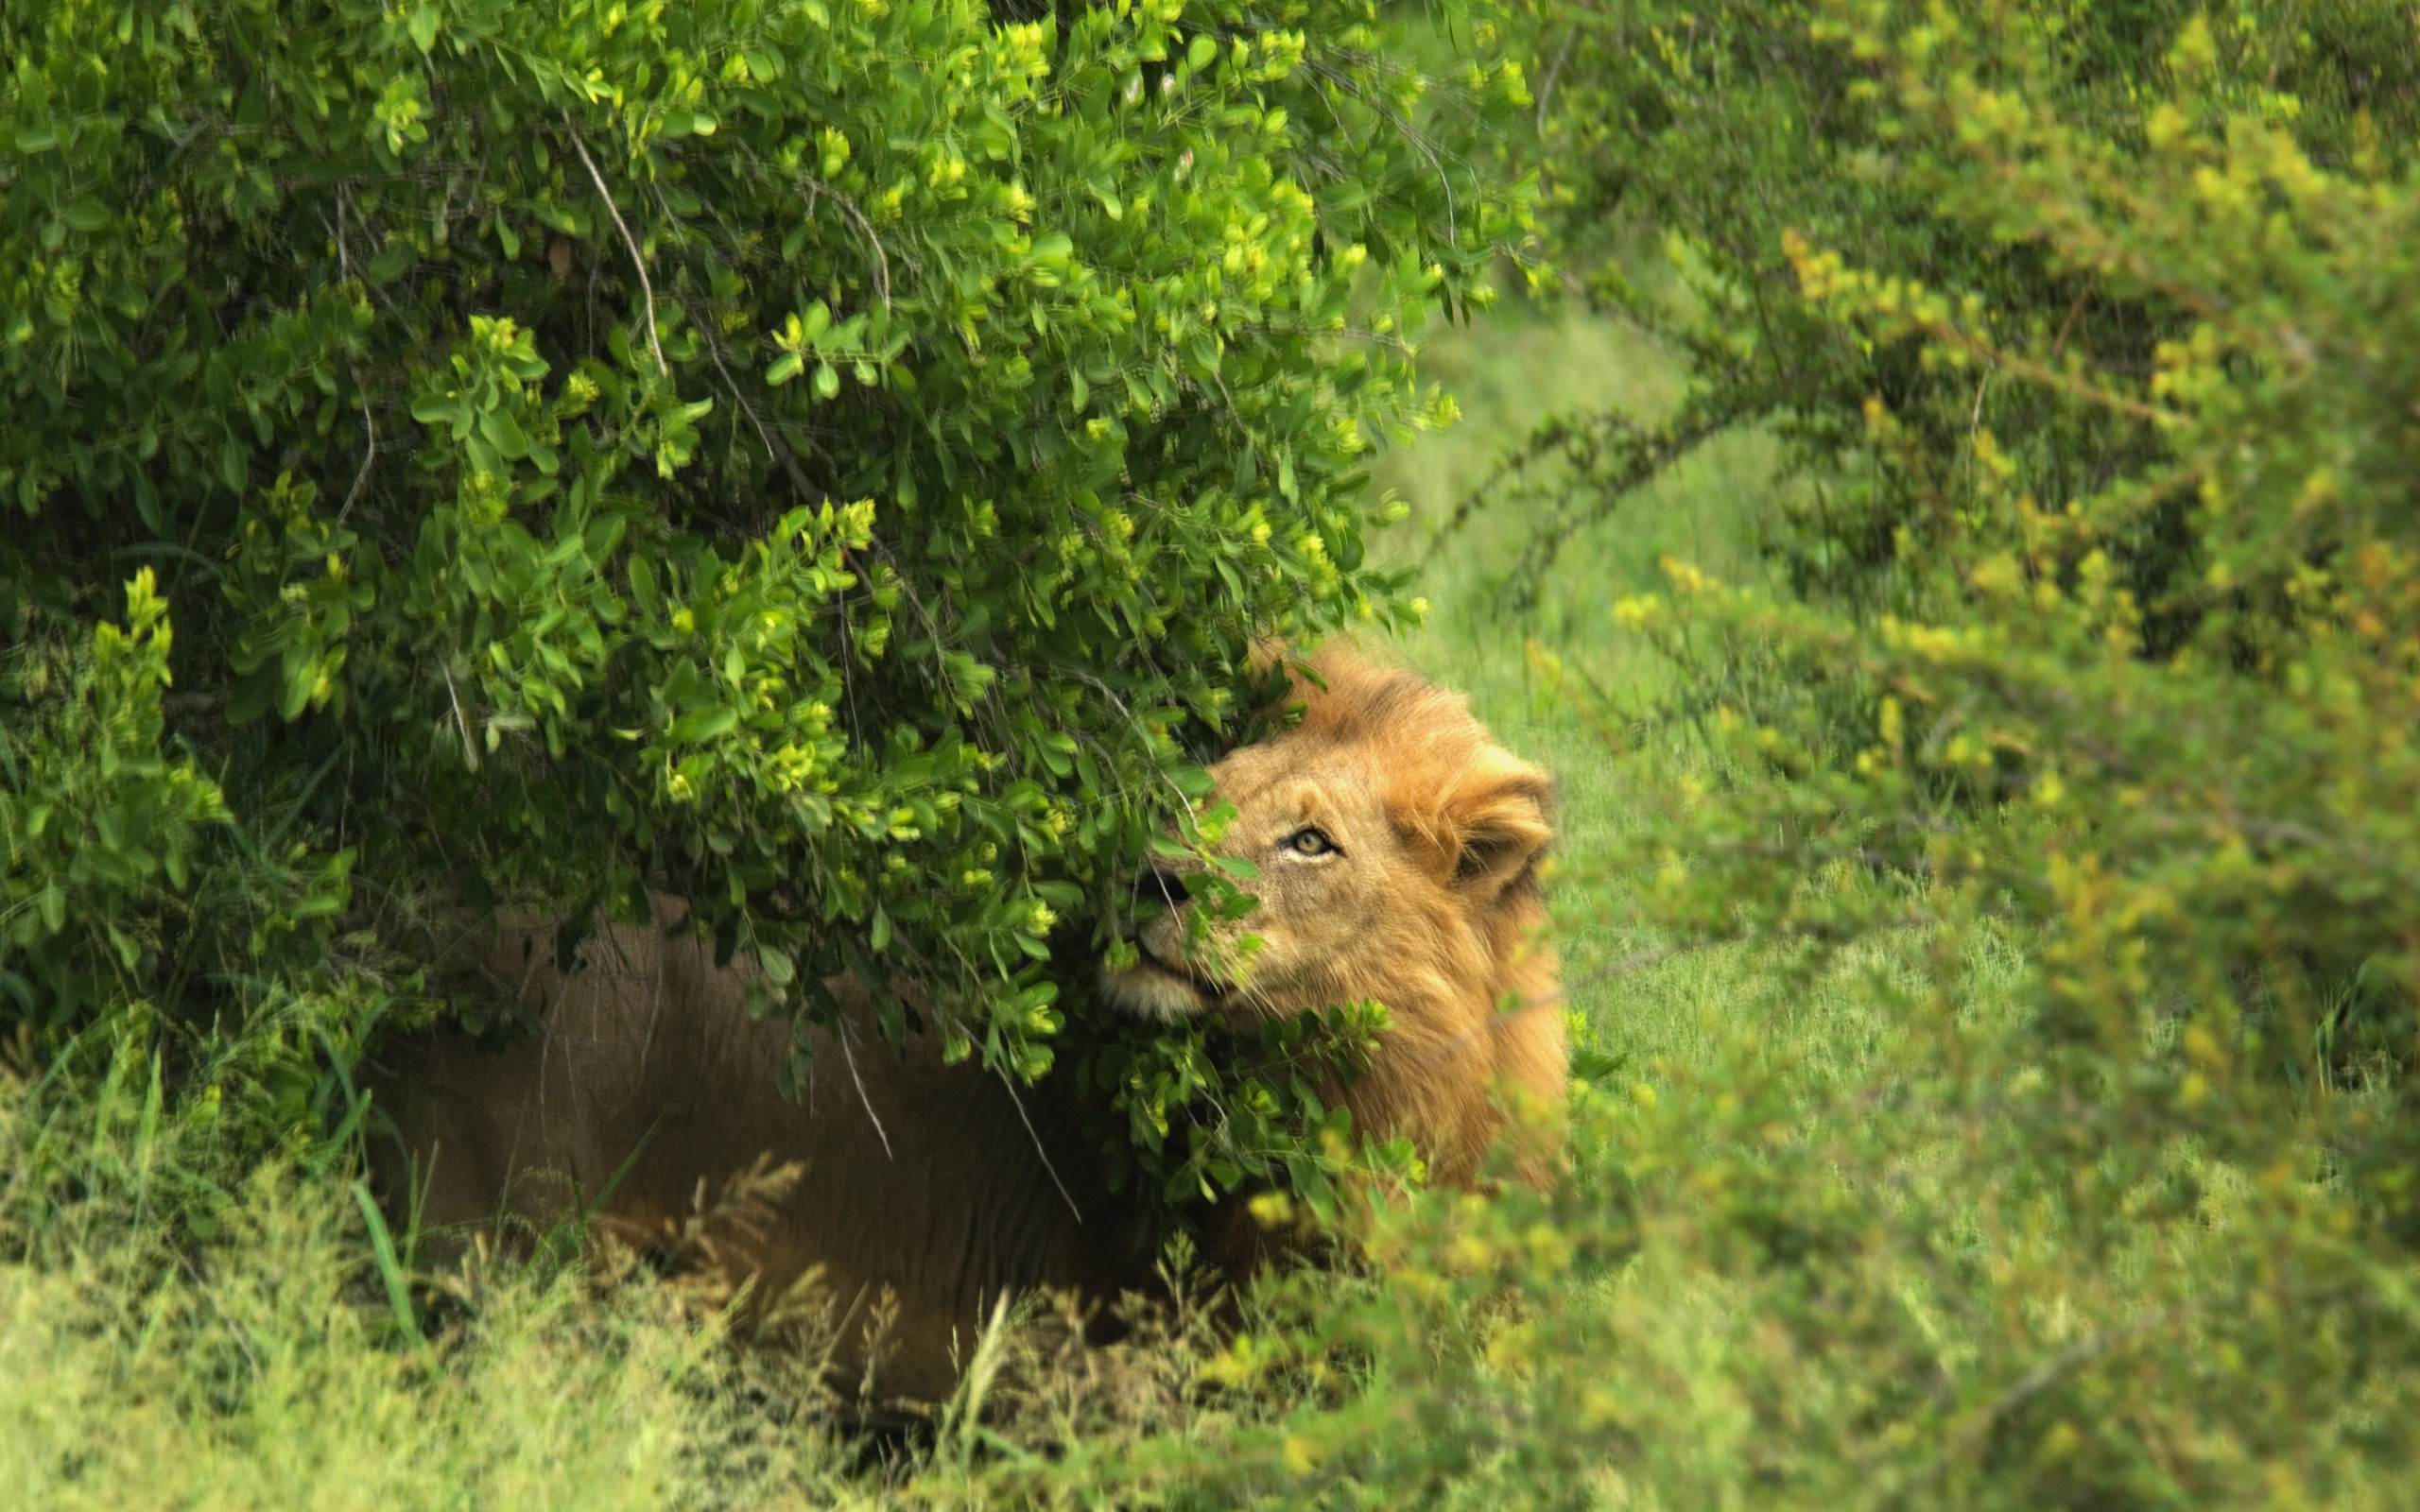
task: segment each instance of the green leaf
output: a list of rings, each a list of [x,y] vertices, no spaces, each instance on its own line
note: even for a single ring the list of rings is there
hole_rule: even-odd
[[[417,1348],[425,1343],[409,1293],[409,1284],[387,1225],[366,1184],[356,1179],[348,1188],[363,1219],[371,1243],[372,1257],[383,1282],[397,1332]]]
[[[1205,768],[1189,765],[1169,769],[1167,774],[1168,780],[1182,791],[1188,799],[1199,802],[1216,788],[1216,780]]]
[[[678,719],[669,732],[669,741],[675,745],[690,745],[704,742],[725,733],[737,727],[738,713],[729,707],[718,705],[694,712]]]
[[[413,265],[416,253],[408,243],[398,240],[386,246],[379,254],[369,263],[365,270],[365,280],[374,288],[393,282]]]
[[[420,52],[425,55],[433,49],[440,20],[438,9],[434,4],[424,3],[415,8],[407,21],[407,29],[411,40]]]
[[[491,408],[480,412],[477,419],[479,432],[506,459],[517,460],[528,455],[529,442],[510,412],[501,408]]]
[[[795,966],[787,951],[770,945],[759,946],[757,954],[758,960],[766,977],[777,987],[786,986],[795,978]]]

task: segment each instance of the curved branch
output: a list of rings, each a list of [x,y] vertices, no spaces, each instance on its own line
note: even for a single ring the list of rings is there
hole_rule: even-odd
[[[655,303],[651,284],[640,248],[614,201],[601,175],[566,111],[562,117],[572,145],[593,181],[626,246],[641,284],[644,297],[649,346],[661,373],[668,374],[668,367],[657,335]]]

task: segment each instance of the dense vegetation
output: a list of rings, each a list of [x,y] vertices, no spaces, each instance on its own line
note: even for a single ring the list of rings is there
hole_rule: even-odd
[[[1002,23],[974,4],[229,3],[146,10],[68,4],[9,8],[0,237],[0,487],[16,527],[1,535],[0,1014],[43,1058],[132,1016],[175,1031],[174,1086],[211,1038],[302,1014],[268,1132],[334,1129],[347,1065],[375,1025],[435,1011],[448,985],[417,970],[490,906],[643,918],[648,886],[674,891],[784,1012],[828,1015],[827,975],[853,967],[882,994],[886,1031],[926,1030],[1021,1079],[1047,1072],[1063,1015],[1053,954],[1088,961],[1109,878],[1205,789],[1196,763],[1233,738],[1253,639],[1409,616],[1399,581],[1364,561],[1361,454],[1419,417],[1402,338],[1433,303],[1476,301],[1510,201],[1463,166],[1435,169],[1437,139],[1519,101],[1518,71],[1472,69],[1438,90],[1375,49],[1386,27],[1368,4],[1079,9]],[[1203,1088],[1181,1034],[1124,1057],[1146,1125]],[[1265,1150],[1179,1145],[1171,1179],[1268,1170]],[[934,1025],[887,995],[895,972],[931,986]]]
[[[1590,291],[1670,337],[1689,378],[1668,412],[1572,417],[1534,435],[1510,471],[1543,502],[1513,602],[1579,522],[1620,519],[1638,484],[1705,437],[1759,424],[1793,482],[1765,524],[1766,585],[1730,586],[1681,562],[1613,616],[1668,653],[1678,679],[1657,699],[1589,699],[1617,741],[1684,720],[1705,764],[1665,789],[1632,857],[1665,945],[1746,939],[1782,981],[1858,969],[1864,1033],[1815,1042],[1749,1014],[1694,1064],[1660,1066],[1603,1125],[1605,1196],[1577,1228],[1633,1257],[1612,1304],[1537,1287],[1537,1337],[1592,1345],[1534,1351],[1515,1400],[1551,1428],[1491,1447],[1553,1464],[1541,1440],[1664,1504],[1745,1497],[1765,1504],[2392,1503],[2408,1497],[2420,1336],[2412,1332],[2415,972],[2411,917],[2416,601],[2413,220],[2420,32],[2389,7],[1665,8],[1642,4],[1549,13],[1540,36],[1562,80],[1547,117],[1548,196],[1576,256],[1616,217],[1667,242],[1684,297],[1604,266]]]
[[[468,172],[393,175],[394,301],[429,324],[345,372],[320,420],[264,407],[257,494],[207,491],[186,448],[179,531],[145,520],[139,486],[70,476],[168,453],[28,442],[23,467],[64,469],[6,549],[16,608],[0,832],[9,845],[5,971],[25,1023],[0,1073],[0,1476],[62,1504],[155,1499],[164,1474],[200,1502],[255,1503],[306,1479],[325,1501],[753,1503],[771,1499],[1221,1505],[2403,1505],[2420,1407],[2420,35],[2408,12],[2359,0],[2301,8],[2057,4],[1541,7],[1504,36],[1529,55],[1525,127],[1461,157],[1365,92],[1409,75],[1306,12],[1299,69],[1220,86],[1288,108],[1264,185],[1297,184],[1321,299],[1343,300],[1349,234],[1397,273],[1337,307],[1401,326],[1429,266],[1468,298],[1486,249],[1436,218],[1537,167],[1547,260],[1625,329],[1564,314],[1451,342],[1437,369],[1508,424],[1541,420],[1495,466],[1484,434],[1379,459],[1442,548],[1428,574],[1445,626],[1418,649],[1563,776],[1576,1090],[1569,1177],[1556,1192],[1404,1201],[1364,1221],[1368,1265],[1267,1287],[1224,1339],[1192,1314],[1086,1355],[1045,1327],[987,1338],[964,1398],[889,1468],[835,1437],[823,1386],[786,1353],[717,1349],[711,1268],[659,1280],[609,1257],[591,1266],[384,1276],[344,1144],[348,1052],[328,1028],[436,991],[408,972],[392,924],[432,891],[578,902],[582,878],[672,877],[717,902],[735,946],[781,948],[838,819],[812,845],[751,809],[611,809],[590,850],[463,833],[466,862],[404,850],[467,795],[559,825],[579,782],[630,796],[637,752],[754,762],[769,748],[733,713],[721,731],[669,750],[644,699],[706,642],[656,644],[659,607],[709,555],[740,584],[861,579],[796,610],[797,649],[919,733],[875,751],[835,713],[836,783],[940,771],[942,732],[997,761],[959,800],[961,829],[899,819],[900,862],[842,936],[945,969],[954,950],[1014,1059],[1024,968],[949,889],[1052,902],[1051,883],[1090,884],[1170,806],[1136,795],[1115,829],[1027,840],[981,885],[923,876],[931,847],[969,835],[1012,777],[1049,800],[1139,793],[1210,747],[1242,635],[1300,604],[1305,626],[1386,612],[1393,582],[1342,540],[1302,545],[1327,512],[1373,509],[1340,430],[1409,415],[1408,378],[1281,320],[1226,335],[1262,386],[1132,392],[1115,420],[1133,540],[1197,565],[1199,630],[1059,632],[1011,605],[1107,441],[1105,372],[1054,369],[1063,453],[1006,461],[906,417],[934,389],[921,360],[994,415],[985,443],[1043,432],[978,362],[1007,335],[942,342],[921,326],[872,383],[742,294],[804,258],[873,330],[873,244],[894,300],[939,299],[958,222],[806,216],[754,176],[742,112],[657,142],[597,100],[554,106],[609,183],[663,173],[636,256],[609,224],[476,253],[540,289],[595,279],[609,360],[591,356],[579,306],[472,332]],[[588,537],[544,533],[609,438],[636,462],[596,487],[656,576],[590,578],[600,659],[513,705],[496,681],[556,643],[494,611],[462,673],[526,728],[454,718],[414,656],[464,622],[412,618],[410,552],[372,545],[372,524],[472,510],[476,414],[459,437],[416,383],[487,384],[564,496],[510,504],[494,539],[570,571]],[[1035,148],[1019,182],[1063,220],[1096,294],[1139,298],[1153,252],[1120,230],[1184,162]],[[953,653],[1107,730],[1124,679],[1157,675],[1171,744],[1098,732],[1073,752],[987,724],[990,690],[958,710]],[[137,369],[81,335],[9,359],[31,434],[112,413],[66,377]],[[1051,72],[1013,131],[1081,138],[1078,43],[1173,24],[1094,11],[1045,26]],[[930,545],[890,522],[973,490],[941,481],[942,457],[991,482],[991,544]],[[328,47],[524,58],[432,7]],[[239,218],[244,184],[224,165],[260,135],[229,94],[227,142],[159,148],[150,172],[215,175],[211,214]],[[646,407],[672,375],[716,399],[667,477],[629,440],[671,411]],[[872,516],[742,517],[794,464]],[[1270,541],[1184,512],[1263,480],[1283,415],[1294,476],[1258,484]],[[591,413],[535,431],[529,387],[604,369]],[[27,211],[7,269],[106,233]],[[1076,281],[1028,297],[1024,360],[1040,374]],[[369,452],[349,427],[432,404],[414,453]],[[1184,112],[1139,60],[1101,108]],[[66,158],[24,123],[10,203]],[[863,662],[816,638],[898,618],[897,644]],[[1574,350],[1613,370],[1598,408],[1573,407]],[[322,626],[298,695],[276,627]],[[1024,34],[953,11],[971,59]],[[341,233],[293,230],[343,288]],[[288,518],[364,533],[288,551]],[[807,227],[800,249],[747,249],[757,224]],[[308,259],[240,262],[248,278],[304,278]]]

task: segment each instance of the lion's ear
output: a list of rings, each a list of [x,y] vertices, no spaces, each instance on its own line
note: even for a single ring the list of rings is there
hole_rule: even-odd
[[[1551,811],[1552,784],[1545,773],[1495,749],[1460,774],[1442,796],[1435,833],[1452,859],[1451,880],[1455,889],[1490,899],[1525,875],[1552,838]]]

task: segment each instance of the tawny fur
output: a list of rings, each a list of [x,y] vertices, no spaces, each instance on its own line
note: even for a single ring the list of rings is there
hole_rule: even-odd
[[[711,947],[682,929],[683,902],[656,895],[657,928],[607,925],[583,943],[571,974],[556,971],[552,927],[504,928],[476,954],[475,969],[516,996],[537,1029],[491,1053],[457,1030],[435,1029],[389,1042],[377,1091],[402,1139],[373,1144],[379,1183],[401,1219],[417,1177],[420,1219],[441,1252],[483,1232],[503,1250],[520,1249],[567,1217],[585,1211],[614,1237],[643,1249],[676,1230],[703,1196],[762,1156],[805,1168],[749,1253],[761,1298],[779,1295],[812,1266],[840,1316],[838,1365],[854,1386],[874,1342],[876,1400],[944,1399],[992,1305],[1003,1295],[1047,1287],[1113,1297],[1149,1282],[1157,1246],[1136,1201],[1109,1193],[1097,1144],[1082,1134],[1077,1109],[1040,1088],[1017,1094],[972,1063],[943,1066],[933,1034],[895,1050],[874,1029],[868,995],[851,979],[832,982],[845,1010],[839,1030],[813,1029],[810,1080],[797,1102],[781,1095],[775,1074],[790,1047],[791,1024],[749,1017],[741,973],[713,966]],[[889,1289],[897,1312],[876,1342],[867,1335]]]
[[[1459,696],[1346,652],[1327,651],[1311,660],[1319,680],[1294,679],[1303,717],[1289,733],[1232,753],[1212,768],[1217,799],[1236,807],[1217,850],[1256,868],[1253,912],[1208,931],[1207,947],[1187,957],[1186,902],[1138,931],[1139,964],[1102,973],[1107,997],[1133,1011],[1168,1018],[1213,1011],[1239,1028],[1343,1002],[1376,1000],[1391,1009],[1393,1023],[1366,1072],[1340,1091],[1358,1130],[1411,1137],[1439,1184],[1468,1185],[1499,1132],[1508,1101],[1557,1107],[1567,1082],[1567,1048],[1537,869],[1551,835],[1551,781],[1496,746]],[[1288,844],[1310,830],[1334,848],[1307,857]],[[1247,934],[1264,941],[1248,958],[1236,947]],[[1541,1153],[1533,1144],[1524,1164],[1534,1178]]]
[[[683,930],[680,901],[659,896],[657,928],[608,925],[587,940],[571,973],[556,971],[551,927],[505,928],[477,952],[477,967],[516,997],[536,1030],[492,1053],[454,1030],[430,1030],[389,1044],[379,1093],[402,1135],[376,1173],[399,1215],[413,1170],[422,1180],[422,1224],[443,1234],[489,1229],[512,1244],[581,1210],[642,1245],[690,1211],[699,1193],[766,1155],[805,1166],[752,1256],[771,1295],[813,1266],[855,1320],[842,1336],[855,1345],[882,1288],[895,1293],[898,1312],[877,1352],[877,1396],[929,1400],[947,1395],[991,1302],[1007,1291],[1068,1287],[1099,1297],[1150,1287],[1157,1246],[1139,1202],[1108,1192],[1099,1150],[1081,1133],[1080,1108],[1050,1084],[1018,1092],[974,1065],[942,1066],[932,1035],[895,1051],[874,1032],[863,989],[836,981],[845,1010],[839,1030],[815,1029],[811,1078],[801,1102],[782,1098],[774,1084],[792,1029],[746,1015],[744,980]],[[1217,765],[1219,796],[1238,808],[1220,849],[1261,863],[1260,907],[1238,926],[1268,940],[1248,975],[1216,996],[1180,949],[1183,909],[1144,927],[1142,945],[1165,963],[1104,973],[1110,1001],[1157,1015],[1216,1010],[1236,1022],[1374,997],[1392,1009],[1393,1027],[1344,1097],[1358,1128],[1412,1137],[1440,1184],[1472,1182],[1511,1101],[1559,1104],[1567,1060],[1536,870],[1549,833],[1547,779],[1495,746],[1460,699],[1408,675],[1331,652],[1314,661],[1327,687],[1300,683],[1301,726]],[[1324,825],[1341,848],[1332,864],[1302,867],[1269,852],[1305,824]],[[1237,1228],[1236,1210],[1212,1222],[1211,1252],[1246,1253],[1216,1236]]]

